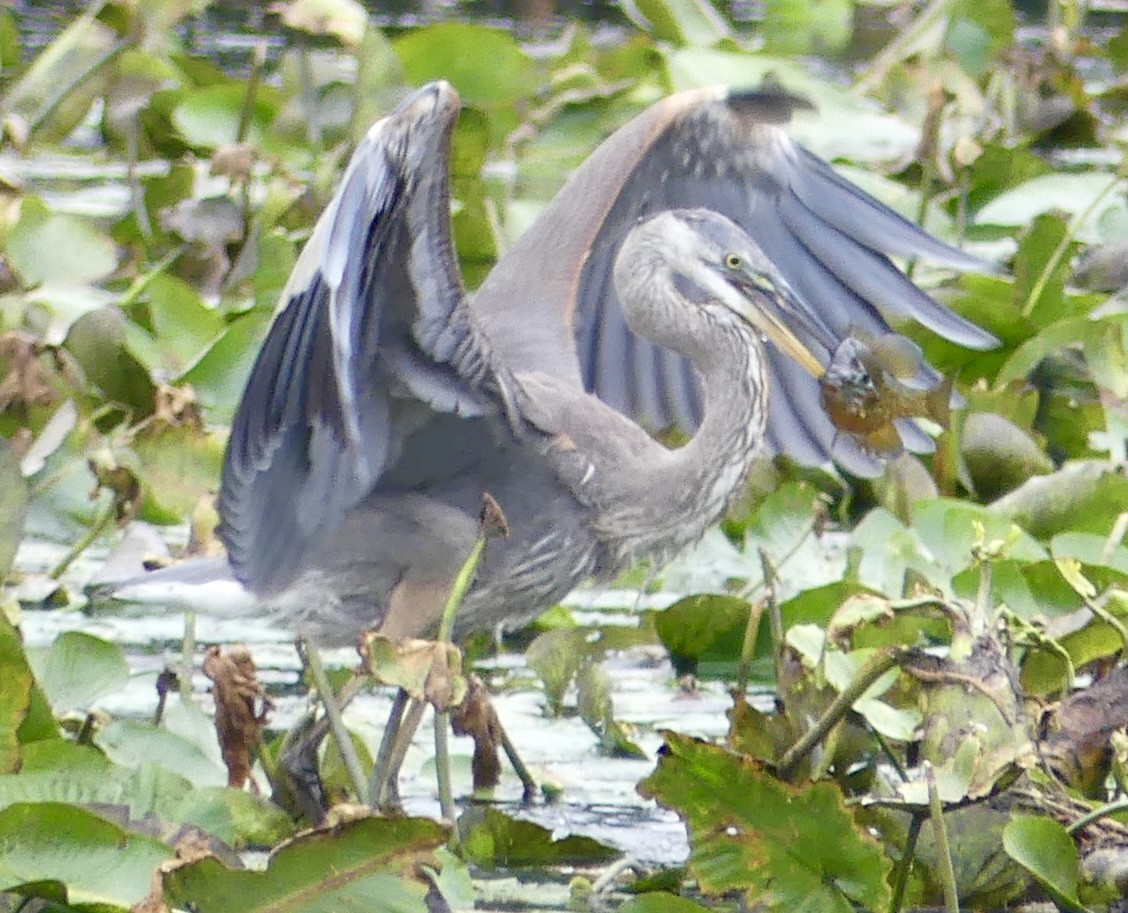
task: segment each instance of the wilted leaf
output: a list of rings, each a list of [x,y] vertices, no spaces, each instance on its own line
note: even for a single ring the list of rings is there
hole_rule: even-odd
[[[502,726],[484,685],[476,676],[470,676],[468,692],[465,698],[451,713],[451,727],[455,735],[469,735],[474,740],[474,750],[472,760],[472,779],[474,792],[495,788],[500,781],[501,769],[499,750],[503,736]]]
[[[462,662],[460,649],[448,643],[407,638],[394,643],[382,634],[368,634],[364,642],[366,667],[371,675],[382,683],[393,685],[403,689],[416,700],[426,700],[440,710],[448,710],[462,701],[467,691],[467,682],[461,672]]]
[[[46,802],[33,804],[16,804],[0,812],[0,890],[64,901],[71,905],[100,904],[119,909],[127,908],[146,897],[155,867],[172,856],[172,850],[157,840],[131,833],[88,811],[72,806]]]
[[[887,878],[891,865],[876,840],[855,823],[836,787],[826,781],[798,789],[781,783],[759,763],[701,741],[665,731],[666,745],[656,771],[639,785],[639,793],[677,811],[685,819],[691,835],[690,868],[704,892],[715,895],[739,889],[752,904],[765,903],[770,910],[791,911],[800,909],[852,913],[856,904],[870,910],[885,910],[890,902]]]
[[[488,869],[530,866],[589,865],[615,859],[620,853],[591,838],[573,835],[556,840],[552,832],[535,823],[511,818],[495,808],[476,806],[471,808],[459,819],[463,850],[472,863]]]
[[[309,913],[338,913],[345,909],[369,909],[377,897],[381,909],[403,913],[427,913],[428,879],[419,871],[421,866],[440,868],[434,853],[447,839],[447,829],[428,819],[395,819],[369,818],[347,822],[332,828],[305,832],[273,852],[265,871],[231,870],[213,858],[204,858],[164,874],[165,901],[172,907],[196,909],[200,913],[227,913],[235,908],[242,913],[263,913],[285,909],[300,909]]]
[[[1003,845],[1009,855],[1027,869],[1046,890],[1061,909],[1082,913],[1085,909],[1077,895],[1080,881],[1080,868],[1077,850],[1073,840],[1061,824],[1048,817],[1024,815],[1012,818],[1003,831]]]
[[[228,786],[242,789],[250,778],[255,754],[262,741],[262,730],[273,704],[257,677],[255,666],[249,650],[243,645],[232,646],[225,652],[217,645],[212,645],[207,650],[202,668],[203,674],[213,682],[212,690],[216,705],[215,718],[217,736],[228,772]]]

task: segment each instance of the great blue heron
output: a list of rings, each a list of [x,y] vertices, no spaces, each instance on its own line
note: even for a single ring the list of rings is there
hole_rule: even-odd
[[[605,577],[642,556],[663,559],[698,537],[720,515],[770,425],[776,447],[824,457],[834,430],[821,412],[815,379],[829,352],[854,327],[884,332],[883,310],[910,315],[955,342],[986,348],[995,340],[919,291],[882,253],[921,254],[965,268],[978,262],[941,243],[841,179],[776,126],[796,102],[782,93],[687,92],[661,102],[612,136],[575,174],[530,231],[509,250],[474,296],[463,291],[450,233],[449,150],[460,99],[441,81],[420,90],[368,131],[293,272],[234,419],[220,494],[221,533],[234,574],[286,624],[319,640],[350,640],[362,629],[379,628],[399,637],[433,629],[449,584],[475,538],[481,494],[491,492],[509,517],[512,537],[490,550],[458,619],[461,630],[525,621],[586,577]],[[702,425],[687,446],[670,452],[626,416],[639,415],[652,427]],[[747,319],[731,320],[741,290]],[[776,391],[766,410],[769,362]]]
[[[449,153],[460,100],[442,81],[417,91],[365,136],[296,266],[250,378],[231,432],[219,504],[230,569],[281,623],[316,642],[346,642],[374,627],[394,638],[433,632],[453,577],[476,539],[481,495],[491,493],[506,513],[512,536],[490,547],[458,616],[458,631],[522,624],[587,578],[607,578],[639,558],[664,561],[718,520],[763,442],[813,463],[826,458],[835,431],[821,410],[815,378],[850,328],[884,332],[886,312],[913,317],[950,340],[982,349],[994,338],[933,301],[903,276],[886,255],[922,255],[962,269],[979,262],[939,242],[836,175],[826,164],[789,140],[782,128],[798,101],[782,92],[691,91],[661,101],[608,139],[574,175],[530,230],[504,255],[477,293],[464,293],[450,234]],[[655,442],[632,417],[653,429],[676,424],[694,435],[673,451]],[[864,452],[846,452],[857,469],[873,468]]]

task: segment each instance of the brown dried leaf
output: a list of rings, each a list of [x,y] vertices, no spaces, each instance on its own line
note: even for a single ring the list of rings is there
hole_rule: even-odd
[[[0,357],[6,368],[6,373],[0,381],[0,412],[14,405],[20,407],[48,405],[59,398],[55,375],[42,361],[43,346],[34,336],[22,331],[11,331],[0,334]]]
[[[362,645],[362,654],[369,673],[380,682],[401,687],[415,699],[429,701],[438,711],[448,710],[461,703],[467,692],[466,678],[461,674],[461,653],[455,645],[408,638],[395,643],[383,634],[369,634]]]
[[[159,384],[155,392],[155,403],[152,421],[159,426],[179,427],[185,425],[199,429],[203,429],[203,418],[195,391],[190,385],[176,386],[165,384]]]
[[[154,870],[149,893],[142,901],[130,908],[130,913],[169,913],[169,908],[165,902],[163,881],[166,874],[182,867],[213,855],[207,837],[199,831],[193,831],[177,841],[175,847],[176,857],[161,864]]]
[[[500,780],[501,767],[498,749],[503,737],[501,724],[484,685],[476,676],[469,676],[467,694],[461,704],[451,712],[451,725],[455,735],[468,735],[475,741],[472,762],[473,790],[477,791],[496,787]]]
[[[249,782],[254,790],[251,774],[254,753],[262,738],[262,728],[273,705],[258,680],[253,660],[247,647],[243,645],[233,645],[225,655],[218,646],[208,647],[203,666],[204,675],[213,681],[213,693],[216,705],[215,725],[224,763],[228,769],[228,785],[239,789]]]
[[[212,176],[224,176],[235,182],[245,181],[249,178],[257,156],[257,149],[253,143],[243,142],[220,146],[213,152],[209,171]]]

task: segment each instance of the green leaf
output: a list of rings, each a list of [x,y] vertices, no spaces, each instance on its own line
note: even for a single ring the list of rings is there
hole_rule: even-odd
[[[663,893],[649,893],[629,900],[618,908],[618,913],[707,913],[709,908],[704,907],[687,899],[675,895]]]
[[[469,861],[486,869],[554,865],[588,865],[618,858],[619,852],[591,838],[575,835],[556,840],[551,831],[535,823],[511,818],[494,808],[473,806],[460,819],[463,849]]]
[[[640,28],[649,32],[654,38],[679,46],[695,46],[710,47],[727,38],[731,38],[732,34],[727,24],[708,0],[629,0],[623,4],[623,12]]]
[[[615,719],[610,680],[602,666],[597,662],[590,662],[584,666],[577,679],[577,703],[580,717],[599,738],[601,751],[608,757],[646,759],[646,754],[631,739],[625,727]]]
[[[770,53],[784,55],[800,55],[823,51],[832,53],[843,49],[849,42],[853,26],[854,4],[849,0],[767,0],[765,6],[764,25],[765,49]]]
[[[1077,849],[1072,838],[1061,824],[1051,818],[1042,816],[1023,815],[1012,818],[1003,831],[1003,845],[1010,857],[1026,868],[1045,889],[1060,908],[1084,913],[1085,908],[1078,897],[1078,889],[1080,882],[1080,867]]]
[[[1036,177],[995,197],[976,214],[975,223],[982,226],[996,225],[1016,227],[1029,225],[1038,215],[1056,210],[1075,216],[1088,211],[1100,195],[1105,194],[1114,176],[1091,171],[1086,173],[1054,173]],[[1095,210],[1091,212],[1075,234],[1077,240],[1087,243],[1111,242],[1115,237],[1106,237],[1101,225],[1107,214],[1112,213],[1121,218],[1128,218],[1128,208],[1123,193],[1108,193]]]
[[[121,648],[117,645],[97,637],[79,632],[65,632],[57,637],[40,663],[35,663],[39,682],[57,713],[92,706],[99,698],[123,689],[129,680],[129,670]]]
[[[14,804],[0,813],[0,890],[55,899],[61,894],[68,904],[101,904],[111,908],[124,909],[140,902],[148,893],[156,866],[175,855],[171,849],[155,839],[131,833],[81,808],[56,803]]]
[[[163,372],[163,376],[176,376],[193,364],[224,330],[224,321],[218,313],[205,305],[199,293],[182,279],[160,272],[146,282],[144,297],[147,301],[147,329],[132,321],[127,324],[126,335],[130,351],[152,372]]]
[[[180,100],[172,112],[172,122],[185,141],[193,146],[209,149],[236,142],[247,86],[240,81],[180,93]],[[255,94],[246,140],[258,145],[262,145],[275,111],[275,95],[260,83]]]
[[[471,24],[448,22],[408,31],[394,41],[394,46],[410,83],[419,84],[441,78],[452,83],[466,103],[488,110],[513,103],[529,96],[536,83],[532,63],[512,33],[506,30]]]
[[[730,660],[738,655],[749,616],[750,606],[746,600],[734,596],[705,594],[686,597],[653,616],[656,633],[669,653],[677,674],[698,673],[698,663],[708,656],[723,655]]]
[[[21,216],[8,237],[8,255],[23,284],[27,286],[49,285],[80,286],[96,282],[111,274],[117,267],[117,250],[113,242],[84,219],[75,215],[49,213],[38,201],[24,200]]]
[[[64,345],[81,367],[90,381],[99,387],[106,400],[131,408],[139,415],[147,415],[153,410],[156,387],[148,371],[129,351],[126,344],[127,321],[121,311],[111,306],[89,311],[73,322],[69,329]]]
[[[336,913],[348,909],[371,909],[377,897],[379,910],[391,913],[426,913],[428,881],[418,873],[420,865],[441,869],[435,850],[447,840],[448,830],[428,819],[394,819],[368,818],[301,835],[273,853],[265,871],[230,870],[211,857],[190,864],[164,875],[165,901],[174,908],[190,908],[201,913],[227,913],[232,910],[251,913],[292,909],[312,913]]]
[[[575,677],[584,659],[590,652],[586,642],[587,631],[576,628],[560,628],[546,631],[536,637],[525,651],[525,662],[541,679],[545,692],[548,712],[554,716],[561,716],[565,692]]]
[[[249,374],[270,321],[270,312],[254,310],[231,323],[226,330],[197,362],[178,379],[178,383],[190,384],[196,391],[200,403],[210,421],[218,423],[229,423],[233,417]]]
[[[29,503],[29,491],[21,470],[20,459],[8,441],[0,438],[0,582],[6,580],[22,536]]]
[[[1103,460],[1085,460],[1068,463],[1052,474],[1036,477],[992,504],[991,513],[997,518],[1007,518],[1039,538],[1048,538],[1057,533],[1069,530],[1092,532],[1105,536],[1128,500],[1128,480]]]
[[[892,866],[876,840],[856,824],[834,785],[824,782],[797,789],[780,782],[761,764],[705,742],[665,731],[666,745],[655,772],[639,785],[639,793],[677,811],[686,821],[691,837],[690,867],[704,893],[716,895],[739,889],[751,904],[764,903],[769,910],[853,912],[856,904],[870,910],[887,910],[891,894],[886,880]]]
[[[18,769],[21,759],[18,732],[27,715],[34,679],[25,658],[18,633],[8,621],[5,612],[0,609],[0,669],[4,669],[0,681],[0,775]]]
[[[223,461],[224,441],[186,422],[180,426],[163,429],[160,433],[144,433],[135,439],[133,447],[143,471],[143,497],[141,513],[143,519],[158,523],[178,522],[188,515],[204,496],[214,491]]]
[[[111,760],[127,768],[135,768],[146,762],[156,763],[198,785],[217,786],[226,785],[227,772],[198,746],[188,739],[169,730],[138,721],[128,720],[117,720],[98,730],[94,741]]]
[[[667,63],[672,90],[723,84],[746,88],[754,88],[769,74],[775,75],[787,90],[804,97],[815,105],[817,112],[798,112],[788,131],[814,152],[830,160],[845,159],[858,163],[887,161],[912,151],[919,140],[918,130],[896,117],[881,112],[849,91],[812,75],[810,69],[784,57],[692,47],[686,47],[667,54]]]

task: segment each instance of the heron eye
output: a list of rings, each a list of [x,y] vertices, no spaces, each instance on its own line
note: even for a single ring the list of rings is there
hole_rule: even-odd
[[[724,262],[726,267],[730,270],[738,270],[742,268],[744,264],[743,258],[738,255],[739,254],[731,253],[726,255]]]

